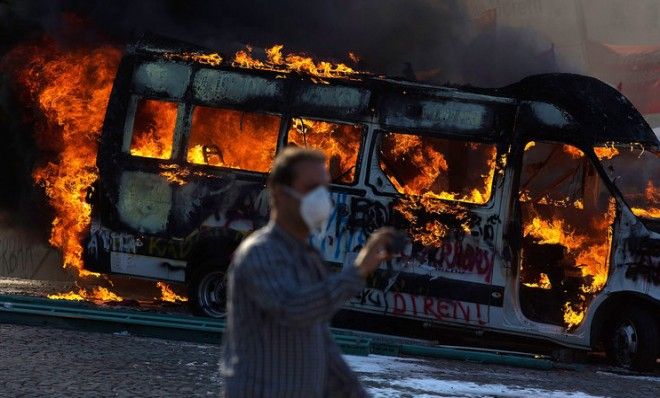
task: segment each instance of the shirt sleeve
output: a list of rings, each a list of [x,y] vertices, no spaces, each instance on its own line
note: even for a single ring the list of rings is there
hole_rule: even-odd
[[[236,289],[241,289],[265,312],[282,323],[293,326],[305,326],[321,321],[328,321],[347,299],[361,290],[365,283],[364,279],[360,276],[356,267],[352,266],[346,266],[339,272],[331,275],[320,282],[303,286],[299,286],[291,269],[281,262],[285,260],[268,249],[267,245],[258,245],[252,247],[239,259],[235,269],[237,281]]]
[[[359,398],[368,397],[368,395],[360,383],[355,373],[350,368],[343,358],[340,349],[337,345],[328,328],[325,331],[325,336],[327,351],[327,381],[326,386],[327,390],[325,396],[330,397],[338,397]]]

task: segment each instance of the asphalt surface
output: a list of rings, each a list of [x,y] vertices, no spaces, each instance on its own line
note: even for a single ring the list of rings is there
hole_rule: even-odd
[[[207,345],[132,336],[126,333],[107,334],[40,327],[0,324],[0,397],[193,397],[220,396],[222,389],[222,379],[219,375],[217,365],[221,354],[219,345]],[[539,371],[455,361],[388,357],[371,355],[367,357],[347,356],[348,361],[373,396],[380,397],[655,397],[660,391],[660,377],[621,374],[608,367],[590,365],[578,370]]]
[[[0,397],[189,397],[220,396],[223,384],[217,366],[220,357],[220,345],[208,345],[133,336],[125,332],[108,334],[40,327],[0,324]],[[345,357],[374,397],[660,397],[660,374],[637,375],[606,366],[597,355],[590,357],[588,363],[579,365],[577,370],[541,371],[455,361],[388,357],[372,355],[367,357],[349,356]],[[186,303],[171,304],[160,301],[154,282],[114,279],[102,282],[127,299],[121,303],[104,305],[173,313],[187,312]],[[0,279],[0,294],[43,296],[77,289],[76,284],[15,279]],[[100,281],[89,281],[92,287]],[[180,293],[183,286],[175,286]]]

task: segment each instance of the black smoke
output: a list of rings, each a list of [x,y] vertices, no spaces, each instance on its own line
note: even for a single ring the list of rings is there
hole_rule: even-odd
[[[348,62],[348,50],[358,54],[362,60],[356,68],[384,74],[433,82],[481,86],[499,86],[514,82],[529,74],[558,71],[561,60],[555,59],[552,44],[530,29],[488,28],[478,27],[466,10],[462,0],[345,0],[323,1],[295,0],[244,0],[232,1],[174,0],[0,0],[0,58],[18,44],[48,36],[67,46],[97,46],[101,44],[124,45],[142,33],[147,32],[168,36],[230,54],[248,44],[260,49],[281,42],[288,51],[301,52],[339,62]],[[0,208],[7,210],[25,222],[32,223],[34,218],[45,220],[43,191],[32,186],[31,174],[37,157],[33,133],[34,125],[25,119],[8,71],[1,70],[0,85]]]
[[[348,61],[347,52],[352,50],[363,59],[363,67],[375,72],[402,77],[407,63],[424,78],[439,82],[490,85],[513,82],[530,73],[554,71],[557,65],[535,65],[544,61],[536,59],[551,45],[542,41],[532,30],[490,29],[480,32],[467,12],[463,0],[343,0],[325,1],[291,0],[280,1],[266,0],[217,1],[201,0],[34,0],[30,1],[6,0],[0,6],[0,20],[10,38],[3,46],[20,38],[45,34],[55,37],[64,37],[71,27],[71,15],[77,16],[85,25],[85,32],[74,35],[76,43],[108,41],[123,45],[141,32],[150,32],[173,37],[230,54],[248,44],[263,48],[276,43],[283,43],[286,49],[340,61]],[[493,81],[486,76],[497,76]]]

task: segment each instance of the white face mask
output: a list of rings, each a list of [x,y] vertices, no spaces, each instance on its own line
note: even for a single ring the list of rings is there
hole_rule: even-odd
[[[300,206],[299,211],[302,218],[308,227],[311,233],[319,233],[324,227],[333,210],[334,206],[330,193],[327,187],[321,185],[308,193],[303,195],[291,188],[286,186],[284,188],[290,195],[300,200]]]

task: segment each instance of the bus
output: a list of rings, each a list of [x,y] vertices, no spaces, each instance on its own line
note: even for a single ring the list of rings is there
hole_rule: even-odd
[[[225,316],[225,272],[235,248],[246,235],[269,222],[269,202],[264,183],[273,157],[287,144],[316,148],[327,154],[335,209],[324,230],[310,238],[330,268],[338,269],[351,263],[371,232],[386,224],[405,231],[411,239],[403,254],[373,273],[362,292],[345,303],[346,310],[421,321],[466,331],[485,331],[531,337],[582,350],[604,347],[610,358],[620,366],[644,370],[654,368],[660,345],[660,180],[659,141],[637,110],[617,90],[594,78],[572,74],[535,75],[503,88],[442,87],[380,76],[356,75],[325,79],[287,71],[235,67],[228,63],[213,65],[176,47],[143,41],[129,47],[120,64],[107,109],[97,159],[99,176],[91,190],[92,222],[85,244],[85,267],[91,271],[186,283],[193,312],[210,317]]]

